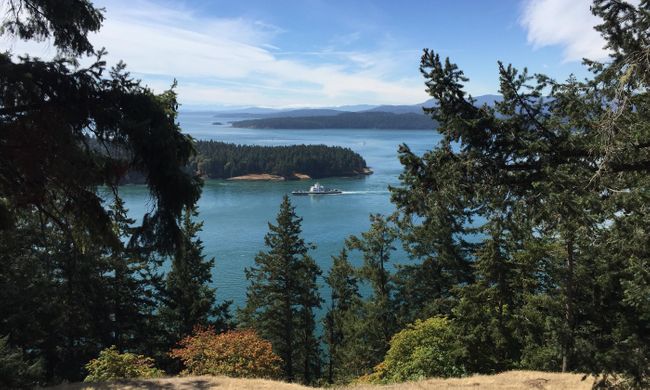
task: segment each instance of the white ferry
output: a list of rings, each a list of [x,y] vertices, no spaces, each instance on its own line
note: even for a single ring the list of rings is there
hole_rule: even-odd
[[[292,195],[322,195],[337,194],[341,194],[342,190],[326,188],[318,183],[313,184],[308,191],[301,190],[299,191],[292,191]]]

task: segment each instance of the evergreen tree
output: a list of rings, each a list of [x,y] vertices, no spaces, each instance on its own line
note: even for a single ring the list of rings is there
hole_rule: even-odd
[[[527,293],[533,293],[536,286],[535,275],[538,269],[536,263],[529,261],[531,257],[521,256],[521,251],[511,250],[522,238],[514,235],[510,226],[515,223],[511,220],[492,220],[485,228],[486,237],[477,249],[474,270],[475,283],[457,287],[458,301],[453,310],[453,315],[460,320],[451,323],[464,348],[464,359],[466,368],[473,372],[491,373],[504,371],[518,366],[521,358],[522,341],[517,335],[524,333],[522,310]]]
[[[301,236],[301,218],[297,216],[288,196],[285,195],[276,219],[276,225],[269,223],[269,231],[265,237],[265,245],[270,249],[260,252],[255,258],[255,266],[246,270],[246,276],[250,283],[247,292],[247,300],[245,308],[240,312],[240,321],[243,326],[254,328],[261,336],[272,343],[274,350],[283,361],[283,371],[285,379],[292,381],[299,377],[305,383],[312,383],[320,373],[315,369],[320,366],[319,342],[314,334],[315,324],[313,309],[321,307],[321,299],[318,292],[316,281],[321,271],[308,253],[310,247]]]
[[[191,334],[196,326],[207,326],[222,314],[215,305],[216,295],[216,290],[210,287],[212,280],[212,269],[214,265],[214,258],[206,260],[203,250],[203,244],[198,235],[202,228],[203,223],[194,221],[198,215],[197,207],[186,209],[182,216],[181,230],[183,237],[183,244],[171,260],[171,267],[166,277],[163,296],[163,304],[160,310],[160,319],[163,325],[167,330],[170,344],[174,344],[184,337]],[[225,323],[219,323],[219,328],[223,329]]]
[[[176,121],[177,95],[171,90],[158,95],[131,78],[122,62],[108,71],[102,58],[105,51],[95,51],[87,37],[88,33],[98,31],[104,18],[101,10],[96,8],[87,0],[71,0],[66,3],[65,12],[61,12],[61,3],[55,0],[18,0],[7,2],[6,18],[0,31],[24,39],[52,39],[60,55],[50,62],[22,55],[16,59],[8,52],[0,54],[0,123],[3,129],[0,138],[0,215],[4,215],[2,229],[10,228],[21,210],[39,210],[50,220],[63,228],[64,222],[93,232],[96,240],[115,241],[109,217],[96,190],[101,184],[115,187],[130,167],[143,172],[154,202],[153,212],[147,215],[139,232],[143,240],[153,242],[160,250],[169,251],[179,242],[177,220],[183,208],[194,204],[200,195],[201,183],[198,177],[184,169],[194,152],[191,137],[182,134]],[[86,68],[78,68],[78,60],[84,56],[96,57],[96,61]],[[105,152],[117,146],[129,154],[115,155]],[[87,142],[90,136],[95,142]]]
[[[161,276],[155,271],[156,263],[150,260],[150,255],[140,248],[127,245],[122,245],[108,249],[104,255],[107,262],[106,284],[108,289],[107,296],[111,313],[109,315],[111,326],[112,339],[108,345],[114,345],[121,351],[129,350],[143,352],[150,352],[151,345],[148,341],[155,332],[156,320],[155,313],[159,298],[155,291],[160,289]],[[127,215],[127,210],[122,199],[115,193],[113,203],[109,209],[115,235],[126,243],[133,235],[135,230],[134,225],[135,221]]]
[[[451,262],[448,270],[462,276],[471,262],[476,261],[472,274],[451,291],[452,314],[465,334],[494,347],[475,351],[474,370],[496,370],[515,365],[532,368],[601,373],[626,372],[639,384],[647,377],[647,359],[642,357],[647,348],[647,320],[638,310],[646,279],[638,264],[643,264],[644,246],[630,242],[630,237],[644,234],[645,204],[650,156],[648,137],[648,32],[650,3],[642,1],[638,7],[619,1],[597,0],[592,10],[605,21],[599,28],[613,52],[610,64],[586,61],[594,73],[593,80],[559,82],[543,75],[533,75],[499,63],[500,92],[504,98],[493,107],[478,107],[462,88],[467,79],[458,67],[429,50],[424,51],[421,68],[429,94],[439,103],[426,111],[440,124],[439,131],[444,138],[436,149],[419,158],[404,146],[399,153],[404,166],[403,187],[393,192],[406,233],[405,242],[422,246],[445,241],[449,250],[428,250],[436,264],[443,255],[454,252],[461,261]],[[477,245],[463,245],[460,235],[474,232]],[[419,302],[408,295],[404,302]]]
[[[158,95],[131,78],[121,63],[109,70],[102,59],[104,52],[94,50],[87,37],[88,33],[98,31],[103,20],[103,13],[86,0],[67,0],[64,13],[60,1],[44,0],[6,2],[6,14],[0,32],[24,39],[52,39],[59,55],[51,61],[0,53],[0,193],[0,286],[0,334],[7,335],[9,344],[26,352],[30,359],[43,359],[44,383],[82,379],[84,364],[114,342],[124,348],[144,348],[152,311],[151,279],[145,275],[157,264],[149,263],[152,252],[168,253],[179,244],[177,220],[183,208],[194,204],[200,193],[200,179],[184,168],[194,152],[191,138],[181,133],[176,121],[177,95],[171,90]],[[154,202],[153,212],[144,216],[142,227],[130,231],[123,210],[105,208],[98,188],[105,185],[117,194],[117,184],[130,168],[143,172]],[[78,62],[86,56],[96,58],[88,67],[80,67]],[[125,249],[122,241],[130,238],[137,236],[132,241],[135,253]],[[127,154],[112,154],[115,148],[127,150]]]
[[[397,237],[397,232],[391,220],[379,215],[370,215],[371,227],[367,232],[362,233],[361,237],[351,236],[345,241],[348,249],[359,250],[363,258],[363,264],[357,271],[361,280],[367,282],[371,289],[371,295],[365,300],[354,305],[344,314],[344,329],[342,353],[344,364],[354,377],[369,373],[374,366],[382,361],[389,347],[390,340],[397,329],[397,320],[395,310],[393,292],[394,288],[393,277],[387,268],[391,259],[391,254],[395,249],[393,244]]]
[[[38,383],[42,375],[42,371],[41,362],[31,362],[26,359],[22,351],[13,349],[8,344],[7,337],[0,337],[0,387],[8,389],[30,389],[35,387]]]
[[[401,265],[396,276],[396,298],[401,325],[406,325],[418,319],[425,319],[435,315],[450,315],[454,299],[454,288],[472,281],[471,264],[473,260],[472,255],[475,246],[467,239],[477,232],[470,227],[472,207],[467,205],[472,188],[464,182],[467,167],[462,165],[452,150],[450,137],[444,135],[439,147],[420,156],[414,154],[406,144],[399,147],[399,159],[404,168],[400,178],[401,186],[391,188],[391,198],[398,210],[396,218],[403,247],[416,264]]]
[[[347,252],[344,247],[338,256],[332,256],[333,262],[332,266],[325,280],[331,289],[330,296],[330,306],[323,320],[324,326],[325,342],[327,346],[328,356],[328,383],[334,383],[335,378],[345,378],[347,369],[342,363],[343,359],[340,349],[344,343],[344,331],[345,319],[353,306],[358,305],[361,297],[359,293],[358,280],[355,270],[349,262]]]

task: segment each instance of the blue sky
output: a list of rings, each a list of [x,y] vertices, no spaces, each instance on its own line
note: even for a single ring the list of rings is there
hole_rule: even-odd
[[[177,78],[179,98],[185,108],[220,108],[232,106],[315,107],[355,104],[416,104],[427,99],[418,67],[422,48],[431,48],[455,61],[470,79],[466,90],[475,95],[498,93],[497,60],[563,79],[573,73],[581,77],[588,75],[579,61],[583,57],[606,59],[602,38],[591,28],[598,21],[589,13],[589,0],[479,0],[379,1],[361,0],[335,1],[313,0],[291,1],[206,1],[96,0],[95,5],[106,8],[106,20],[100,33],[91,38],[97,48],[105,46],[109,52],[109,64],[124,59],[131,73],[159,92],[167,87]],[[52,45],[28,43],[3,38],[0,47],[44,57],[53,55]]]

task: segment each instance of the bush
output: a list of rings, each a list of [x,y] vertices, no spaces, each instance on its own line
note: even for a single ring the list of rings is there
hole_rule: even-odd
[[[180,347],[171,351],[170,355],[181,360],[186,368],[181,374],[186,375],[224,375],[232,377],[247,377],[278,378],[280,374],[280,367],[281,359],[273,353],[271,343],[261,338],[252,330],[236,330],[218,334],[211,328],[196,328],[193,335],[187,337],[179,342]]]
[[[113,346],[100,352],[99,357],[90,361],[85,367],[89,374],[84,380],[86,382],[102,382],[120,379],[139,378],[153,378],[162,376],[165,374],[162,370],[155,368],[153,359],[142,355],[136,355],[132,353],[120,353],[115,346]]]
[[[418,320],[393,336],[390,343],[390,347],[383,362],[376,367],[373,373],[361,379],[372,382],[400,382],[410,380],[417,380],[430,377],[455,377],[461,376],[466,373],[463,366],[459,360],[458,349],[448,320],[443,317],[435,317],[422,321]]]
[[[18,349],[11,348],[8,342],[8,336],[0,337],[0,389],[6,389],[33,388],[37,383],[43,372],[40,361],[34,362],[27,360],[22,352]]]

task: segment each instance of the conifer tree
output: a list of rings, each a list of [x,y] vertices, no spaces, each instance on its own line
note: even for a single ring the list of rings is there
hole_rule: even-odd
[[[363,265],[357,270],[360,280],[368,282],[372,293],[368,298],[357,304],[353,304],[344,316],[344,331],[342,352],[344,364],[353,377],[369,373],[372,368],[382,360],[389,347],[389,341],[398,328],[393,295],[394,286],[393,277],[388,268],[392,252],[396,250],[393,244],[397,237],[397,233],[392,220],[376,214],[370,216],[371,226],[369,230],[362,233],[361,237],[351,236],[346,241],[346,245],[349,249],[360,251],[363,259]]]
[[[250,283],[247,292],[247,300],[245,308],[239,313],[242,326],[254,328],[261,336],[272,343],[274,350],[283,361],[283,371],[285,379],[292,381],[299,377],[305,383],[313,382],[320,373],[315,369],[320,366],[319,342],[315,335],[315,323],[313,310],[320,307],[321,301],[316,282],[321,271],[308,253],[311,245],[307,244],[301,236],[301,218],[297,216],[288,196],[284,195],[275,224],[268,223],[269,230],[264,239],[268,251],[261,251],[255,258],[255,266],[246,269],[246,276]]]
[[[111,313],[109,315],[111,325],[112,340],[109,344],[116,346],[119,351],[132,350],[143,352],[147,352],[149,335],[154,333],[156,306],[158,302],[156,291],[160,286],[160,276],[154,269],[155,265],[143,249],[124,244],[112,248],[104,255],[107,263],[107,275],[113,275],[107,277],[107,296]],[[115,193],[113,202],[110,207],[110,216],[113,223],[114,234],[126,243],[133,235],[135,221],[129,217],[123,200]]]
[[[471,208],[466,205],[471,188],[463,179],[466,175],[466,169],[454,155],[449,137],[444,134],[439,147],[418,157],[406,144],[399,147],[399,159],[404,168],[400,176],[401,186],[391,187],[391,199],[398,209],[396,218],[403,247],[415,263],[401,265],[396,276],[396,298],[401,325],[406,325],[418,319],[425,319],[435,315],[449,315],[454,299],[454,287],[472,282],[471,257],[474,246],[467,238],[476,231],[469,227],[471,220]]]
[[[393,193],[404,223],[418,222],[417,228],[430,229],[429,237],[439,237],[445,226],[450,227],[447,241],[467,264],[476,259],[476,266],[464,289],[456,287],[461,303],[450,311],[458,316],[455,321],[467,330],[493,327],[491,336],[484,340],[496,346],[483,357],[476,370],[487,369],[494,363],[547,369],[601,373],[627,372],[640,384],[647,375],[647,360],[641,356],[647,349],[647,319],[636,310],[640,301],[631,297],[644,291],[645,276],[638,267],[639,259],[646,257],[644,246],[631,243],[630,236],[644,235],[645,205],[650,155],[648,137],[648,31],[650,2],[644,0],[637,6],[621,1],[597,0],[591,10],[605,21],[599,28],[613,53],[608,64],[586,61],[595,77],[581,82],[572,77],[563,82],[498,63],[501,101],[492,106],[479,106],[463,91],[467,79],[454,63],[427,49],[423,54],[421,67],[429,94],[439,103],[426,111],[439,123],[442,140],[435,150],[418,158],[405,147],[400,150],[404,170],[404,188]],[[458,237],[471,231],[489,234],[476,237],[479,245],[461,246]],[[419,246],[433,242],[423,234],[413,240]],[[430,251],[435,261],[450,251]],[[516,223],[497,226],[514,214]],[[462,261],[448,269],[463,270]],[[440,180],[445,174],[453,180]],[[464,227],[473,222],[472,231]]]
[[[198,235],[202,228],[203,223],[195,221],[198,215],[197,207],[186,209],[182,216],[181,230],[183,237],[183,244],[171,260],[171,268],[166,278],[163,296],[163,305],[160,310],[161,324],[168,330],[171,344],[192,333],[196,326],[208,326],[214,318],[220,314],[215,306],[216,290],[210,286],[212,279],[212,269],[214,265],[214,258],[206,259],[203,253],[203,244]]]
[[[355,269],[353,268],[348,259],[347,251],[343,248],[338,256],[332,256],[333,262],[332,266],[325,280],[331,289],[330,294],[330,306],[323,320],[324,326],[325,342],[327,346],[328,356],[328,373],[327,379],[330,384],[335,382],[335,378],[345,377],[346,367],[342,365],[343,358],[342,353],[338,350],[344,345],[344,331],[345,321],[351,309],[354,305],[359,305],[361,297],[359,293],[358,282]]]

